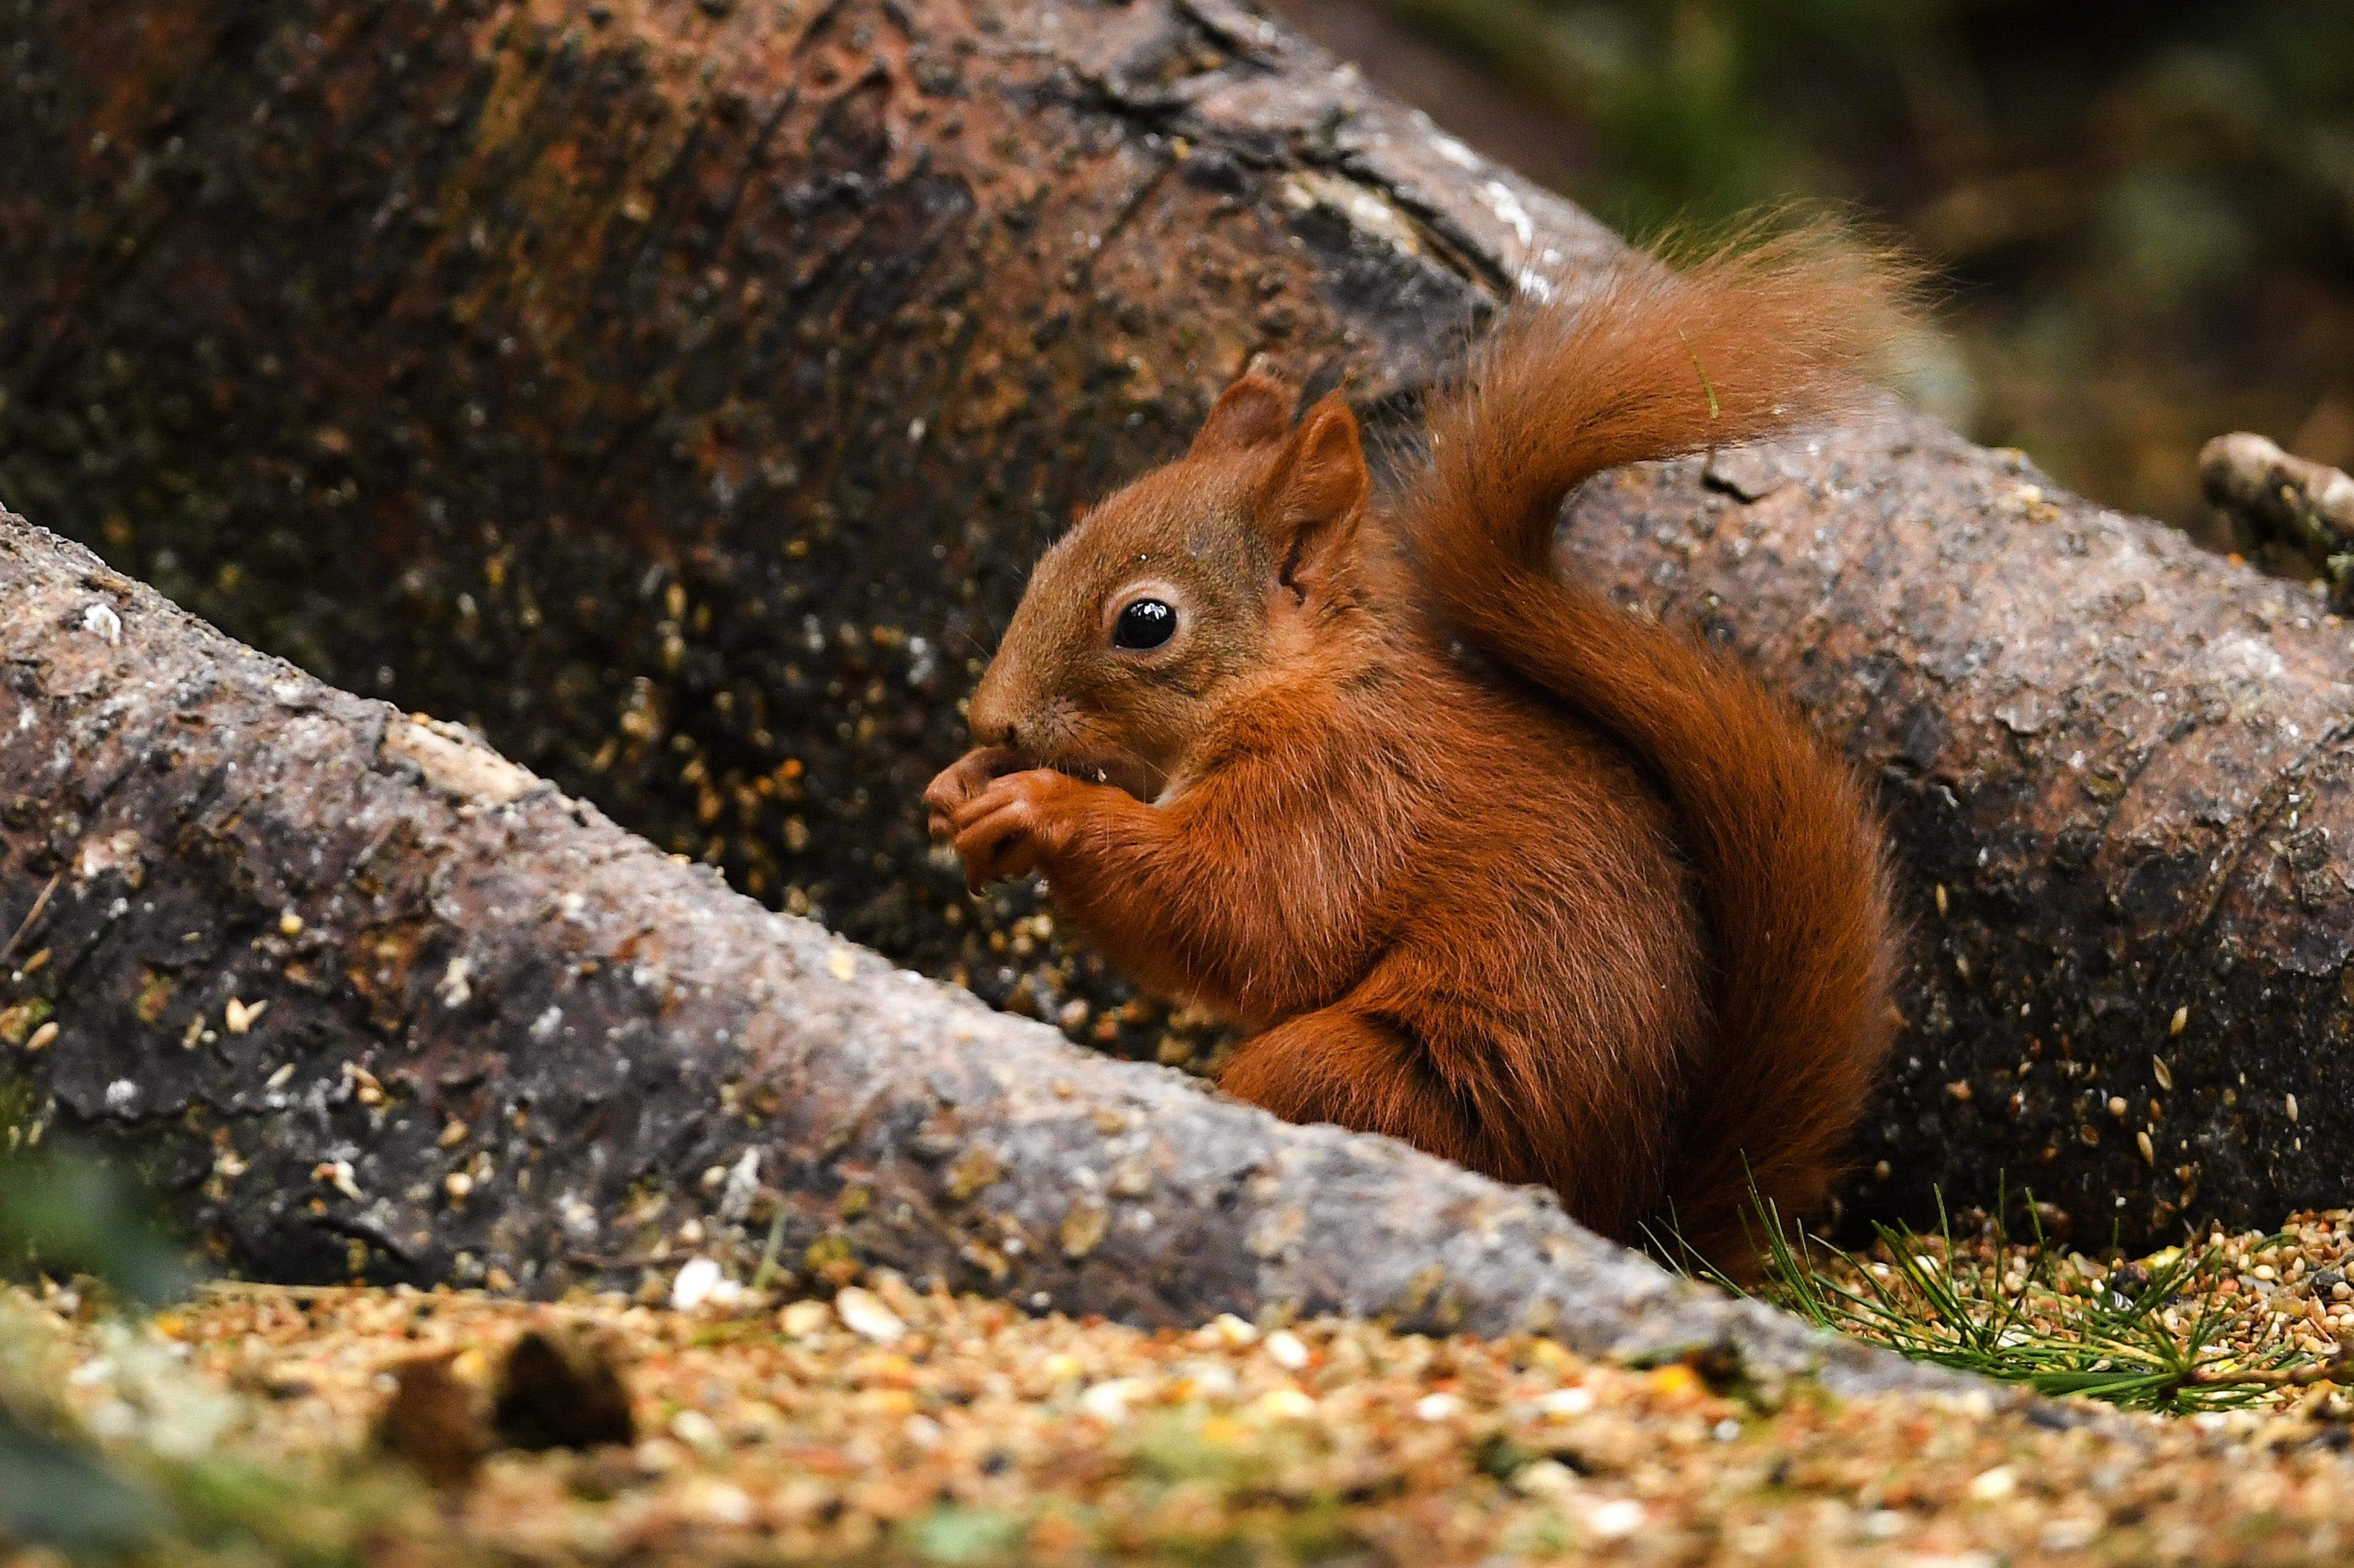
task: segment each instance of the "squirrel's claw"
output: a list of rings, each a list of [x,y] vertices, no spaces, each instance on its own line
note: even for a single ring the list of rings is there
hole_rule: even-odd
[[[996,808],[957,832],[954,843],[966,866],[968,891],[977,896],[992,881],[1017,877],[1034,868],[1038,856],[1027,820],[1029,813],[1020,802],[1011,802]]]

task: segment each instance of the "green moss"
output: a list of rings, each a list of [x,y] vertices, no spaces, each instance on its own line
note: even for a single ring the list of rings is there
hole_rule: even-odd
[[[1028,1531],[1024,1516],[1004,1510],[941,1503],[908,1523],[902,1531],[902,1542],[922,1561],[956,1567],[1009,1561]]]

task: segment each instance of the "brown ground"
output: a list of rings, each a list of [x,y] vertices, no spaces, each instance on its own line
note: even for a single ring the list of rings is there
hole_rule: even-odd
[[[888,1278],[831,1301],[738,1298],[681,1311],[610,1300],[542,1307],[461,1295],[226,1287],[128,1331],[105,1327],[65,1291],[17,1300],[80,1416],[122,1448],[178,1441],[208,1420],[207,1450],[242,1455],[298,1483],[317,1511],[348,1505],[356,1522],[310,1530],[313,1559],[425,1563],[1102,1562],[1482,1563],[1588,1555],[1635,1562],[1992,1563],[2323,1561],[2354,1538],[2354,1477],[2342,1426],[2292,1414],[2141,1418],[1999,1396],[1831,1400],[1810,1389],[1714,1388],[1691,1365],[1638,1370],[1587,1363],[1541,1340],[1437,1340],[1331,1321],[1263,1330],[1229,1319],[1184,1333],[1028,1317],[998,1303],[922,1297]],[[610,1346],[631,1393],[635,1440],[587,1451],[497,1452],[437,1497],[361,1463],[406,1364],[449,1354],[461,1408],[423,1426],[461,1447],[484,1436],[482,1408],[510,1346],[534,1327],[571,1346]]]

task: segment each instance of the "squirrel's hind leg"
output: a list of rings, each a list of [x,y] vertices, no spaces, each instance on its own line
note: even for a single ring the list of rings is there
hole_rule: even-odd
[[[1451,1086],[1435,1072],[1426,1052],[1392,1020],[1357,1010],[1345,1001],[1288,1020],[1242,1043],[1217,1078],[1218,1088],[1295,1123],[1330,1122],[1354,1130],[1393,1136],[1430,1153],[1478,1170],[1487,1167],[1478,1126]]]

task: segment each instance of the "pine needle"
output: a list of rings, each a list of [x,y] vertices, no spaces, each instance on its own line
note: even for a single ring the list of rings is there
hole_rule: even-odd
[[[1752,1189],[1751,1208],[1766,1277],[1755,1294],[1822,1329],[1893,1350],[1908,1358],[2030,1387],[2046,1395],[2090,1397],[2130,1409],[2180,1414],[2275,1404],[2292,1392],[2325,1383],[2354,1386],[2354,1353],[2312,1355],[2282,1341],[2238,1355],[2233,1326],[2246,1307],[2222,1289],[2230,1273],[2220,1242],[2199,1252],[2169,1248],[2147,1261],[2147,1280],[2100,1268],[2055,1246],[2034,1218],[2031,1242],[2015,1248],[1998,1217],[1958,1244],[1940,1197],[1938,1226],[1926,1237],[1903,1225],[1874,1224],[1876,1245],[1860,1257],[1790,1224]],[[1666,1251],[1690,1272],[1733,1287],[1674,1237]]]

